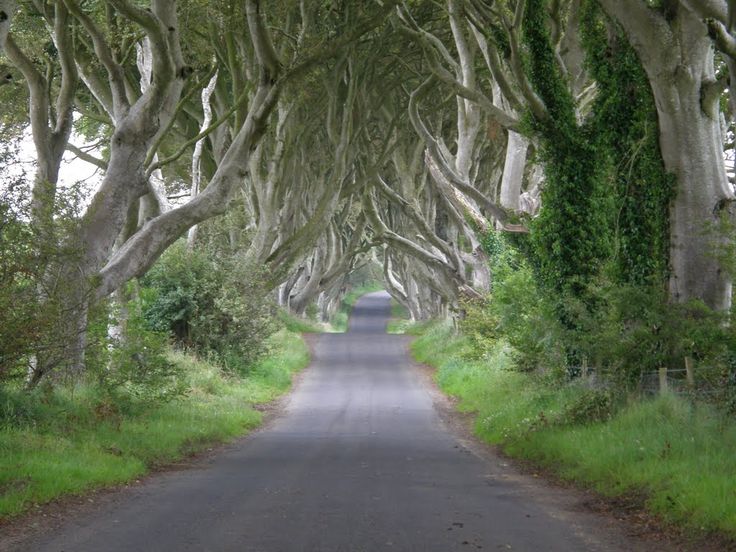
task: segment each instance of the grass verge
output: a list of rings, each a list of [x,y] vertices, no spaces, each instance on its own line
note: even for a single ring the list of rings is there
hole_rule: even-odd
[[[328,331],[328,325],[323,323],[306,318],[300,317],[291,313],[287,309],[279,308],[277,315],[279,319],[288,331],[299,333],[322,333]]]
[[[527,374],[512,371],[513,361],[510,348],[499,343],[484,360],[468,360],[469,343],[446,325],[434,324],[424,328],[411,347],[417,360],[437,368],[436,380],[443,391],[458,398],[459,410],[476,413],[475,428],[477,435],[487,442],[499,445],[508,454],[531,461],[553,471],[562,478],[584,484],[607,496],[641,496],[650,511],[694,533],[717,532],[736,539],[736,472],[733,467],[736,456],[736,426],[731,419],[708,405],[694,404],[683,398],[667,394],[651,399],[630,399],[597,422],[582,423],[575,415],[592,399],[591,391],[580,385],[557,385]]]
[[[0,519],[6,519],[64,495],[80,494],[95,488],[126,483],[144,474],[151,469],[180,459],[220,442],[225,442],[242,435],[261,423],[263,415],[252,406],[271,401],[290,388],[292,375],[309,363],[308,349],[299,335],[286,329],[270,337],[273,354],[259,362],[245,378],[228,377],[216,366],[181,353],[171,352],[170,360],[183,366],[187,375],[189,392],[183,398],[158,406],[128,404],[122,407],[105,401],[90,386],[69,390],[41,391],[31,394],[0,389]]]

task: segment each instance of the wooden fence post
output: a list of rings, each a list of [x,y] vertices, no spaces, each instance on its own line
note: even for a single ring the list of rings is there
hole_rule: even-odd
[[[686,377],[687,383],[689,388],[694,389],[695,385],[693,359],[687,355],[684,360],[685,360]]]
[[[666,392],[668,388],[667,377],[667,371],[668,371],[666,366],[661,366],[659,369],[659,387],[660,393]]]

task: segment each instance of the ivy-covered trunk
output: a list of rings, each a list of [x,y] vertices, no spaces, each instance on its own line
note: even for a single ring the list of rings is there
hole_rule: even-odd
[[[676,194],[670,209],[670,295],[673,301],[680,302],[697,299],[718,310],[727,310],[731,303],[731,281],[717,260],[717,244],[728,238],[717,229],[720,216],[726,212],[734,196],[725,171],[718,105],[719,88],[715,85],[714,47],[703,19],[694,10],[674,4],[669,11],[653,7],[641,0],[599,0],[605,11],[622,25],[646,72],[655,97],[659,125],[660,145],[665,169],[676,178]]]

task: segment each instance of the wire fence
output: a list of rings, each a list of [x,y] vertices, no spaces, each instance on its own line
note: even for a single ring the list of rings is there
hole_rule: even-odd
[[[668,393],[710,401],[720,401],[728,395],[736,397],[736,371],[726,371],[721,367],[716,368],[704,365],[698,365],[691,359],[685,359],[685,368],[669,368],[663,367],[655,371],[645,371],[640,374],[637,386],[640,393],[647,395],[654,395],[662,393]],[[583,366],[579,372],[585,384],[592,388],[606,388],[610,386],[612,380],[605,374],[601,374],[595,368]]]

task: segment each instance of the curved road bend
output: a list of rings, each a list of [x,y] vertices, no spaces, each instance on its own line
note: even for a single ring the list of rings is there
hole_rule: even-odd
[[[575,497],[513,472],[498,458],[485,458],[472,452],[442,424],[422,376],[406,357],[406,339],[383,333],[390,309],[387,293],[368,294],[357,302],[348,333],[320,335],[311,365],[292,394],[285,413],[267,427],[190,469],[153,476],[146,484],[103,498],[97,511],[73,515],[60,528],[21,546],[21,550],[65,552],[216,551],[263,552],[326,552],[518,550],[532,552],[653,549],[611,527],[607,520],[585,512]]]

